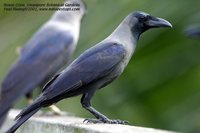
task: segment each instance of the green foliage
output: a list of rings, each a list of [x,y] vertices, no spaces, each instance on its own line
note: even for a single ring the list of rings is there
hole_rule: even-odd
[[[108,115],[111,118],[118,118],[127,120],[133,125],[146,126],[178,131],[191,132],[200,132],[200,58],[200,41],[188,39],[183,32],[188,25],[200,23],[200,13],[199,9],[200,1],[198,0],[150,0],[85,0],[88,6],[88,13],[83,22],[81,29],[80,40],[75,54],[73,60],[86,49],[92,46],[103,39],[111,33],[127,14],[135,10],[145,11],[159,17],[169,20],[173,25],[173,29],[157,29],[149,31],[141,36],[138,46],[134,55],[123,75],[116,81],[112,84],[98,92],[93,99],[93,105],[101,112]],[[0,68],[0,81],[2,81],[7,72],[17,57],[14,49],[18,46],[22,46],[44,22],[48,20],[53,12],[5,12],[2,7],[5,1],[1,1],[0,26],[0,59],[1,63]],[[57,104],[64,110],[74,112],[77,116],[90,117],[91,115],[81,107],[79,103],[80,97],[61,101]],[[21,101],[16,107],[24,107],[26,103]],[[35,0],[39,3],[45,2],[45,0]],[[22,2],[31,2],[28,0],[23,0]],[[11,0],[8,2],[15,2],[17,1]]]

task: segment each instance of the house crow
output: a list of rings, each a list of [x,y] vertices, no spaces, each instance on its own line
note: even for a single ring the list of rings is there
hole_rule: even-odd
[[[172,27],[169,22],[163,19],[154,17],[146,13],[137,11],[129,14],[121,23],[112,34],[98,44],[87,50],[83,53],[75,60],[64,70],[59,74],[57,75],[44,86],[43,91],[39,97],[29,106],[22,110],[16,118],[16,122],[6,133],[11,133],[13,132],[34,114],[43,107],[49,106],[63,99],[68,98],[79,95],[82,95],[81,102],[82,106],[96,117],[96,119],[86,119],[85,122],[92,123],[100,123],[121,124],[125,124],[127,121],[109,119],[109,118],[102,114],[92,107],[90,102],[92,97],[96,91],[104,87],[109,84],[122,74],[123,71],[127,65],[133,54],[135,50],[137,42],[141,34],[145,31],[152,28],[161,27]]]
[[[62,68],[69,60],[69,58],[75,50],[78,40],[81,21],[86,11],[86,6],[82,0],[67,0],[64,5],[70,5],[77,4],[76,10],[72,9],[76,7],[66,6],[61,7],[63,10],[56,11],[48,22],[45,23],[33,36],[27,43],[20,52],[20,56],[17,60],[13,65],[4,79],[1,85],[0,110],[0,127],[5,119],[7,113],[16,101],[33,91],[36,88],[44,85],[49,79],[56,74],[58,70]],[[65,8],[70,8],[73,10],[64,10]]]

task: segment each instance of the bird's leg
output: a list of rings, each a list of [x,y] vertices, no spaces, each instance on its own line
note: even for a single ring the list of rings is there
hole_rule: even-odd
[[[92,107],[90,103],[91,98],[93,95],[93,93],[85,93],[82,97],[81,99],[81,103],[83,107],[84,108],[93,114],[97,119],[85,119],[84,122],[91,123],[101,123],[116,124],[125,124],[129,123],[127,121],[117,120],[112,120],[108,118],[104,115],[99,112]]]
[[[26,95],[28,105],[32,104],[33,103],[33,99],[32,92],[28,93]]]
[[[52,105],[48,107],[50,108],[50,110],[56,115],[63,115],[64,114],[56,105]]]

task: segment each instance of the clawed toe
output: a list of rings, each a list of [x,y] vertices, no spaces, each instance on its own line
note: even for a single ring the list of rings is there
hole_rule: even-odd
[[[103,119],[88,119],[90,118],[86,119],[82,122],[87,123],[95,123],[93,124],[101,123],[114,124],[125,124],[123,125],[128,124],[128,121],[117,120]]]
[[[117,120],[111,120],[111,123],[114,124],[125,124],[123,125],[128,124],[128,121],[118,120]]]
[[[86,119],[82,122],[87,123],[94,123],[94,124],[98,123],[102,123],[104,122],[99,119],[90,119],[88,118]]]

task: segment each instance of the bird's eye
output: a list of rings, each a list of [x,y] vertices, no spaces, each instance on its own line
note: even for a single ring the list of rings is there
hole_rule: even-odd
[[[145,21],[148,19],[146,16],[141,16],[140,15],[139,20],[144,22]]]
[[[145,19],[145,16],[141,16],[138,18],[142,19]]]

